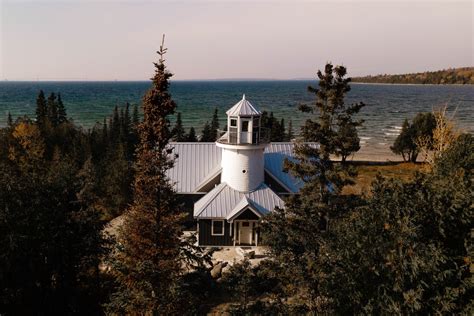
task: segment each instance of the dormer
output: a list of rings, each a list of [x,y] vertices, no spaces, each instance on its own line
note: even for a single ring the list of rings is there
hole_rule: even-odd
[[[243,98],[236,104],[226,112],[227,116],[227,133],[218,141],[220,142],[235,145],[258,145],[261,141],[261,117],[262,113],[251,104],[243,94]]]

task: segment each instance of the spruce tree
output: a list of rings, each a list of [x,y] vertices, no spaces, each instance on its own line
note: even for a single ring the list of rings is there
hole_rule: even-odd
[[[173,141],[180,142],[182,142],[186,140],[186,136],[184,128],[182,123],[181,114],[182,113],[178,112],[176,122],[172,132],[173,138],[172,136]]]
[[[53,93],[51,93],[47,101],[48,117],[53,127],[57,126],[58,124],[58,109],[57,98],[55,94]]]
[[[198,141],[196,135],[196,133],[194,127],[191,127],[188,135],[187,136],[187,137],[186,141],[189,142],[196,142]]]
[[[216,141],[219,135],[218,134],[219,125],[218,110],[219,109],[215,108],[211,122],[210,128],[211,130],[210,135],[211,141]]]
[[[8,127],[12,127],[13,125],[13,120],[10,112],[8,112],[7,117],[7,125]]]
[[[112,295],[109,310],[127,314],[139,312],[145,314],[173,314],[173,291],[176,287],[176,280],[182,269],[180,259],[180,224],[183,218],[179,209],[176,194],[166,172],[173,166],[174,158],[168,145],[171,137],[169,116],[174,113],[176,106],[169,92],[169,80],[172,75],[166,68],[164,62],[165,49],[162,44],[158,52],[160,59],[155,65],[155,74],[152,80],[152,86],[143,99],[144,120],[139,126],[140,141],[136,153],[136,172],[134,184],[134,199],[130,208],[126,211],[122,228],[119,236],[120,246],[116,258],[115,272],[118,284],[118,291]]]
[[[62,101],[60,93],[58,93],[57,106],[58,123],[61,124],[67,122],[67,117],[66,110]]]
[[[36,122],[41,126],[39,127],[43,127],[48,116],[48,109],[45,96],[43,91],[41,89],[36,100]]]
[[[200,141],[201,142],[212,142],[214,141],[212,133],[211,126],[208,124],[210,123],[206,121],[205,125],[204,126],[202,131],[202,135]]]

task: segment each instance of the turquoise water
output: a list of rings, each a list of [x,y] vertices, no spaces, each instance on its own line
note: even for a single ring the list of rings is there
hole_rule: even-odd
[[[380,146],[387,147],[392,144],[405,118],[412,118],[416,113],[431,110],[447,104],[452,111],[456,110],[455,116],[459,126],[470,133],[474,132],[474,86],[406,85],[389,85],[353,84],[347,98],[347,103],[363,101],[366,105],[358,116],[366,121],[360,131],[363,146]],[[213,109],[218,107],[221,118],[221,126],[225,125],[225,111],[241,99],[242,94],[246,93],[246,98],[261,110],[272,111],[277,118],[284,118],[286,123],[289,119],[293,120],[294,126],[298,126],[306,117],[296,109],[298,104],[313,102],[314,96],[307,92],[307,85],[316,85],[315,81],[292,80],[294,81],[174,81],[171,85],[171,92],[178,105],[178,111],[182,112],[183,122],[186,127],[194,126],[199,132],[206,120],[210,120]],[[126,102],[133,104],[140,104],[142,96],[150,86],[150,82],[0,82],[0,126],[5,126],[8,110],[15,117],[19,115],[34,116],[35,100],[40,88],[47,94],[60,91],[69,115],[76,123],[88,128],[101,121],[110,113],[115,105],[122,105]]]

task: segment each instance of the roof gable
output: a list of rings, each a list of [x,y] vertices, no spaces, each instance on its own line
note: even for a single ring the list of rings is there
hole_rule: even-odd
[[[194,204],[194,218],[214,218],[231,219],[242,210],[249,206],[253,208],[257,212],[263,216],[272,211],[276,207],[283,207],[285,202],[267,186],[263,184],[254,191],[245,193],[234,190],[225,183],[221,183],[206,195]]]

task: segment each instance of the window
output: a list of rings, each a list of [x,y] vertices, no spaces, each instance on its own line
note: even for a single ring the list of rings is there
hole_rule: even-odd
[[[242,121],[242,132],[248,132],[249,122],[250,121]]]
[[[211,233],[212,236],[223,236],[224,234],[224,221],[222,220],[212,220]]]
[[[235,119],[231,119],[230,122],[230,126],[235,127],[237,126],[237,120]]]
[[[242,222],[242,226],[245,227],[249,227],[249,222]]]

